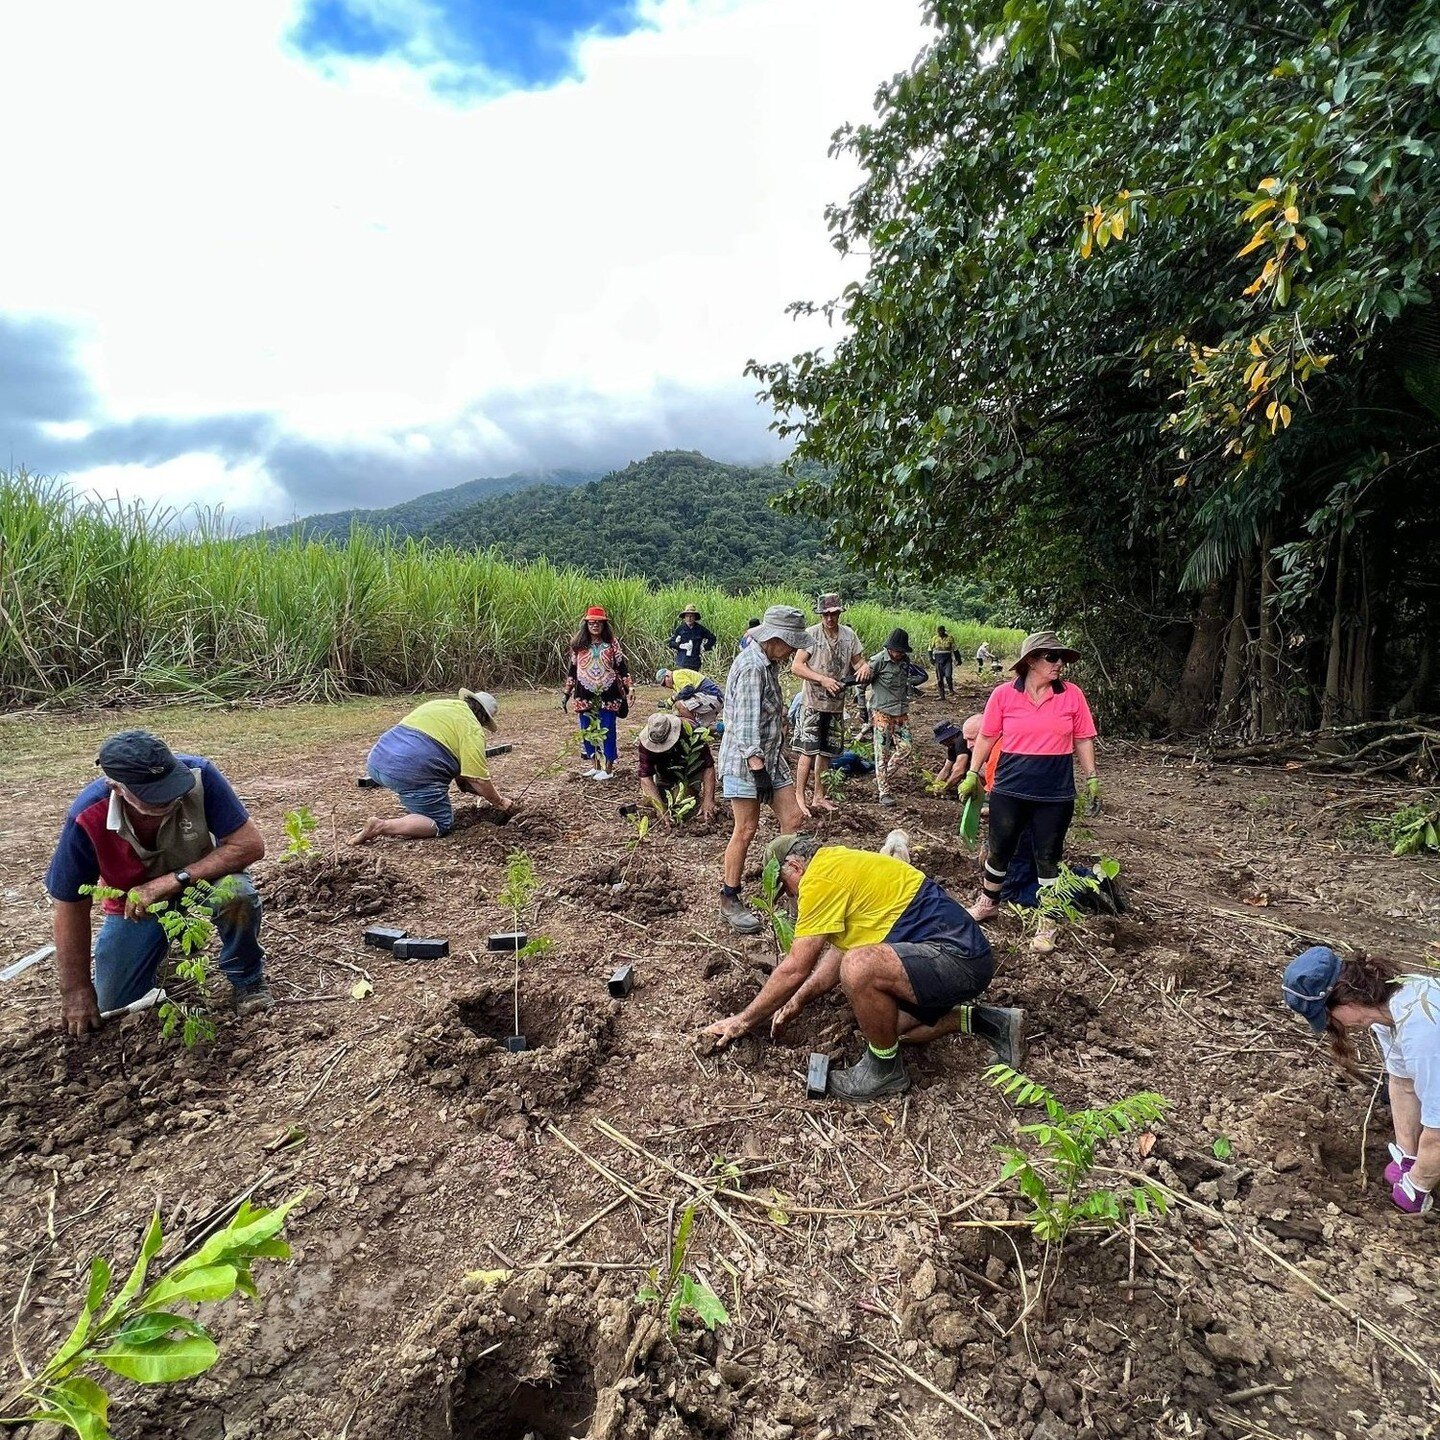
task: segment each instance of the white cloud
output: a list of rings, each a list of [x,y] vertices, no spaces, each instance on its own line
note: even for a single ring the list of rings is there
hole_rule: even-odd
[[[578,81],[465,106],[437,97],[409,63],[344,64],[328,75],[286,49],[294,0],[249,0],[237,7],[154,0],[138,7],[93,0],[0,7],[0,70],[9,115],[27,117],[26,142],[0,152],[5,194],[26,199],[6,226],[0,309],[70,319],[90,337],[84,359],[106,421],[266,412],[299,441],[390,444],[431,454],[443,431],[484,430],[485,397],[569,389],[608,399],[629,414],[666,385],[734,394],[745,359],[788,354],[823,332],[800,329],[782,313],[789,300],[833,295],[847,278],[827,241],[822,207],[849,191],[854,174],[825,155],[836,125],[868,116],[875,87],[911,59],[923,40],[918,0],[651,0],[647,30],[582,44]],[[256,467],[218,478],[210,460],[176,460],[147,484],[262,504],[272,485]],[[458,452],[455,483],[473,474],[479,444]],[[101,474],[71,477],[99,488]]]

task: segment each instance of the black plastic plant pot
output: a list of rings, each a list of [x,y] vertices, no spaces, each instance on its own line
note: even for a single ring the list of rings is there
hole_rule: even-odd
[[[828,1089],[830,1058],[826,1053],[814,1052],[809,1057],[806,1087],[806,1096],[810,1099],[820,1099],[825,1097]]]
[[[357,778],[356,784],[358,789],[374,789],[381,788],[378,782],[368,775],[362,775]]]
[[[522,1035],[506,1037],[505,1046],[507,1052],[514,1054],[525,1052],[528,1048],[526,1037]]]
[[[412,961],[426,959],[442,958],[449,955],[449,943],[447,939],[429,938],[403,938],[395,941],[391,953],[398,960]]]
[[[382,926],[367,927],[363,933],[363,941],[366,946],[393,952],[394,945],[407,936],[407,930]]]
[[[528,942],[528,932],[494,932],[487,937],[487,950],[492,951],[512,952],[522,949]]]
[[[512,742],[500,742],[493,744],[487,744],[486,749],[486,758],[492,758],[505,755],[510,753],[512,749]]]
[[[607,986],[610,996],[616,999],[623,999],[630,993],[634,982],[634,965],[627,964],[617,968],[610,978]]]
[[[618,807],[619,813],[622,817],[633,817],[638,815],[639,811],[639,806],[635,803],[622,804]]]

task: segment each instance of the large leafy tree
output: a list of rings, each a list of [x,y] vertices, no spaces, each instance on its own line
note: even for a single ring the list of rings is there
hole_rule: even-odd
[[[929,6],[936,37],[911,70],[880,90],[875,123],[842,129],[834,146],[861,162],[863,183],[828,219],[838,249],[869,256],[867,277],[821,308],[844,330],[834,349],[753,366],[803,462],[820,462],[825,476],[800,481],[793,504],[828,517],[857,560],[928,575],[964,571],[1006,588],[1021,619],[1072,621],[1111,653],[1130,649],[1133,698],[1169,723],[1234,722],[1261,733],[1315,717],[1334,722],[1432,702],[1440,568],[1440,330],[1432,297],[1440,270],[1440,3],[1219,3],[1215,0],[974,0]]]

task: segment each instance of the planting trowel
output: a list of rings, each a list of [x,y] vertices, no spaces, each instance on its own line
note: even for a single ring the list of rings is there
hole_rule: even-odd
[[[165,989],[156,987],[126,1006],[102,1012],[101,1020],[110,1020],[129,1014],[138,1013],[155,1007],[167,998]]]

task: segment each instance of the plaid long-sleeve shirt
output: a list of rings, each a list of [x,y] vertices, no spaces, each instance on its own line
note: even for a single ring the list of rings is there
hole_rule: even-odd
[[[752,645],[740,651],[729,672],[725,693],[726,726],[720,747],[718,770],[721,776],[748,777],[750,773],[749,759],[760,757],[774,780],[789,775],[783,751],[785,705],[779,679],[779,667],[769,660],[761,646]]]

